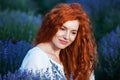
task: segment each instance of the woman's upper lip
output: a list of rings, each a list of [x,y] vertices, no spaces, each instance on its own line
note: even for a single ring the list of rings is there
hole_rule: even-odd
[[[67,44],[68,42],[69,41],[59,39],[62,44]]]

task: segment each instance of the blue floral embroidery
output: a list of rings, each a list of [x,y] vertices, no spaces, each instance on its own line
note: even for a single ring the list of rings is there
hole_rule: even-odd
[[[45,70],[41,69],[43,70],[39,70],[41,71],[37,73],[40,75],[40,80],[66,80],[66,78],[63,72],[59,69],[57,65],[55,64],[50,60],[50,62],[52,65],[53,66],[49,67]]]
[[[54,75],[54,79],[57,80],[66,80],[64,73],[60,70],[56,64],[54,64],[50,59],[50,63],[52,64],[52,71]]]

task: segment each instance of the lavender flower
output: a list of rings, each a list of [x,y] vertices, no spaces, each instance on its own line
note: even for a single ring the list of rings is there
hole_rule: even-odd
[[[14,43],[10,40],[6,41],[0,41],[0,73],[5,74],[9,71],[13,72],[20,67],[21,64],[24,57],[29,49],[33,47],[32,46],[31,44],[26,42],[27,41],[20,41],[16,43]]]
[[[98,71],[97,73],[100,78],[101,76],[101,79],[99,80],[118,80],[120,79],[119,75],[120,73],[119,68],[120,70],[120,62],[119,64],[120,60],[120,27],[119,25],[116,29],[105,36],[99,41],[98,45],[99,59],[99,63],[100,63],[98,68],[97,71]]]

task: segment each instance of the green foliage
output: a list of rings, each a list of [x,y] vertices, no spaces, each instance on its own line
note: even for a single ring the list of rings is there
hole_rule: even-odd
[[[35,0],[36,3],[38,7],[38,11],[37,9],[38,13],[42,13],[40,14],[44,15],[51,9],[55,6],[56,6],[56,4],[65,2],[65,0]]]
[[[34,1],[32,0],[0,0],[0,9],[3,10],[7,9],[12,10],[18,10],[26,12],[30,12],[28,11],[32,12],[31,11],[34,13],[37,9],[37,7]]]
[[[36,17],[32,15],[29,15],[23,12],[17,11],[12,11],[10,12],[6,10],[6,11],[1,12],[0,15],[0,35],[1,33],[0,38],[2,40],[9,40],[9,39],[15,42],[19,41],[20,40],[25,40],[29,42],[31,42],[37,31],[35,30],[37,30],[39,26],[41,21],[40,22],[41,17],[39,16]]]
[[[93,0],[91,1],[94,1],[90,3],[92,4],[88,3],[87,7],[88,6],[90,10],[90,15],[94,28],[95,36],[98,41],[100,38],[101,38],[106,34],[110,32],[114,29],[120,24],[120,17],[119,13],[120,15],[120,10],[118,9],[120,9],[119,5],[120,1],[118,0],[109,0],[103,1],[105,0],[99,0],[101,1],[97,0],[96,2]]]

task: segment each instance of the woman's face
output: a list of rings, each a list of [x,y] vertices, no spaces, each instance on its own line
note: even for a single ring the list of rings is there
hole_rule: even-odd
[[[70,20],[72,21],[68,21],[63,24],[63,25],[58,31],[53,38],[51,42],[54,47],[59,49],[63,49],[70,45],[75,39],[76,37],[79,26],[79,24],[78,20]]]

